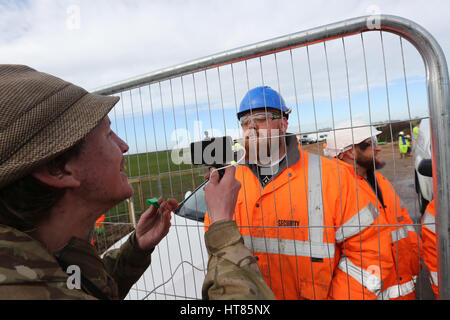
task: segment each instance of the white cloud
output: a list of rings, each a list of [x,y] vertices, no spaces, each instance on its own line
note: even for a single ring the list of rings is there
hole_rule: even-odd
[[[71,1],[43,0],[0,1],[0,63],[21,63],[55,75],[91,90],[115,82],[223,51],[359,16],[371,14],[374,8],[385,14],[393,14],[415,21],[429,31],[441,45],[448,59],[450,59],[450,27],[446,16],[450,10],[450,2],[428,0],[425,7],[422,0],[410,1],[342,1],[240,0],[218,1],[197,0],[183,1],[75,0]],[[205,114],[223,107],[232,113],[249,87],[262,84],[259,61],[248,63],[249,75],[243,65],[234,64],[234,80],[228,67],[222,67],[220,77],[223,93],[219,90],[217,70],[208,71],[208,97],[203,74],[197,75],[195,97],[191,77],[184,78],[184,101],[180,84],[173,80],[173,96],[164,92],[171,92],[163,84],[164,105],[171,108],[173,98],[175,106],[188,105],[187,114],[192,113],[194,105]],[[300,48],[294,56],[296,87],[294,91],[289,55],[277,54],[279,72],[277,76],[273,57],[262,58],[264,73],[264,84],[280,89],[287,102],[295,106],[298,100],[300,112],[291,121],[293,127],[309,118],[304,106],[309,107],[311,99],[311,82],[304,48]],[[343,63],[341,40],[327,43],[330,66],[333,99],[335,103],[347,97],[346,69]],[[317,106],[321,101],[329,100],[328,76],[324,65],[323,44],[309,47],[313,76],[312,83]],[[379,35],[364,34],[370,83],[373,88],[385,86],[384,71],[380,57]],[[365,92],[366,80],[360,52],[349,49],[347,53],[350,74],[349,83],[352,92]],[[395,81],[404,76],[398,53],[398,38],[385,37],[386,44],[395,41],[396,59],[387,50],[388,82]],[[414,77],[423,74],[423,68],[412,65],[419,57],[406,51],[407,77]],[[385,101],[379,100],[372,107],[380,117],[384,116]],[[120,105],[120,113],[130,114],[129,97],[123,99],[124,110]],[[157,91],[153,95],[155,112],[162,108]],[[323,121],[325,128],[331,124],[323,110],[318,122]],[[301,123],[302,128],[315,127],[314,122]],[[360,39],[345,39],[349,46]],[[145,96],[144,107],[149,108],[149,99]],[[404,42],[405,48],[412,46]]]
[[[375,5],[384,13],[400,15],[422,24],[427,29],[438,39],[448,56],[450,50],[449,27],[444,14],[450,12],[450,4],[442,1],[427,1],[427,7],[420,1],[314,1],[201,1],[118,1],[104,0],[90,1],[86,0],[74,1],[34,0],[20,2],[6,1],[0,13],[0,58],[3,63],[23,63],[54,74],[91,89],[120,80],[225,50],[353,17],[369,14],[368,8]],[[68,27],[72,14],[66,10],[75,5],[79,7],[80,17],[80,29],[72,29]]]

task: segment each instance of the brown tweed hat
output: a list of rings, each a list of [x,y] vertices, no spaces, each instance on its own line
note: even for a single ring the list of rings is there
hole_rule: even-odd
[[[106,116],[119,99],[118,97],[97,95],[89,93],[85,90],[61,79],[45,73],[39,72],[27,66],[21,65],[0,65],[0,188],[28,174],[35,168],[62,153],[82,139]]]

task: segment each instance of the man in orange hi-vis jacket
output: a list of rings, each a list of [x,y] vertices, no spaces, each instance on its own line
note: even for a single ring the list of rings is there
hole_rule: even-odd
[[[103,214],[97,219],[95,225],[95,229],[97,233],[98,234],[102,234],[104,231],[104,226],[105,214]]]
[[[422,218],[422,232],[421,232],[423,243],[423,250],[420,252],[425,265],[428,271],[431,287],[437,299],[439,297],[438,286],[438,272],[437,249],[436,222],[434,200],[433,198],[427,206]],[[420,163],[418,169],[419,173],[425,176],[432,177],[432,159],[423,159]]]
[[[96,221],[94,227],[94,229],[89,232],[88,238],[90,238],[91,243],[93,246],[95,245],[94,240],[93,232],[94,230],[96,234],[99,235],[103,234],[104,230],[104,226],[105,214],[102,214]]]
[[[239,193],[234,218],[247,246],[256,256],[264,278],[278,299],[378,299],[383,289],[379,261],[387,261],[382,267],[392,268],[394,264],[388,265],[391,247],[380,250],[378,246],[379,238],[389,238],[390,232],[366,227],[382,218],[374,205],[359,206],[353,183],[354,177],[344,170],[339,171],[337,160],[331,160],[302,150],[295,135],[286,133],[290,110],[279,93],[267,86],[254,88],[248,92],[242,101],[238,114],[243,131],[244,143],[247,152],[245,164],[237,167],[236,176],[242,186]],[[210,225],[210,218],[205,215],[205,226]]]
[[[422,229],[423,249],[421,252],[422,257],[425,265],[428,270],[429,274],[430,283],[433,291],[437,299],[439,297],[438,292],[438,278],[437,255],[437,247],[436,228],[435,217],[434,198],[428,205],[422,218]]]
[[[327,155],[342,160],[340,167],[350,173],[356,186],[359,203],[363,205],[372,204],[379,214],[387,223],[386,227],[379,227],[390,231],[390,237],[383,240],[387,243],[381,243],[381,237],[379,247],[390,247],[392,260],[386,265],[390,266],[394,261],[394,268],[385,268],[386,261],[381,261],[381,278],[385,286],[382,295],[382,299],[415,299],[415,286],[420,269],[419,250],[420,239],[409,216],[407,209],[401,202],[399,197],[395,190],[388,180],[376,170],[384,167],[385,163],[380,156],[381,149],[378,145],[376,136],[381,133],[376,128],[353,122],[353,129],[348,128],[337,130],[327,138]],[[384,223],[380,220],[380,224]]]

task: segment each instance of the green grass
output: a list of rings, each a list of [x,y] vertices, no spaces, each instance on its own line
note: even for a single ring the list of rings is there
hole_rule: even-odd
[[[191,164],[182,164],[178,165],[172,162],[171,157],[171,151],[160,151],[158,152],[154,152],[139,154],[125,156],[127,162],[126,166],[127,168],[126,172],[129,178],[140,176],[157,175],[160,173],[166,173],[170,172],[183,170],[187,170],[192,168]]]

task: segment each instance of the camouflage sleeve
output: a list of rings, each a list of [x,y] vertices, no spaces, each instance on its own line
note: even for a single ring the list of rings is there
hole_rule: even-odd
[[[137,247],[135,232],[133,232],[125,243],[118,249],[114,249],[106,252],[103,258],[104,265],[107,272],[115,281],[118,287],[119,298],[123,299],[126,296],[132,286],[141,276],[149,266],[151,261],[151,254],[153,250],[149,251],[144,251]]]
[[[250,251],[245,246],[241,235],[235,221],[229,220],[213,223],[205,234],[205,241],[209,256],[208,269],[202,288],[202,295],[204,300],[228,300],[233,299],[244,300],[260,300],[275,299],[275,297],[263,278],[255,258]]]
[[[70,289],[68,285],[68,274],[62,270],[60,266],[55,259],[42,244],[33,239],[28,235],[9,226],[0,225],[0,300],[53,300],[96,299],[80,290]]]

